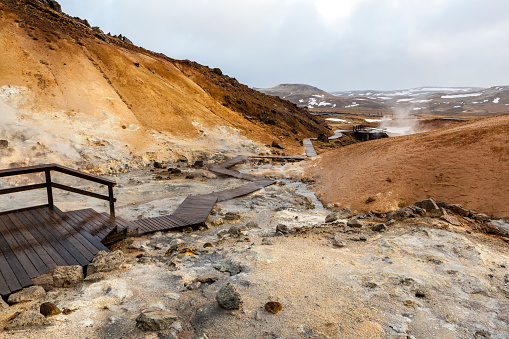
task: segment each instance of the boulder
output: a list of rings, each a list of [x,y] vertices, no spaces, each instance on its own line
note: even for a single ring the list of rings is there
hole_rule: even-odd
[[[197,169],[200,169],[204,167],[204,161],[202,160],[198,160],[194,162],[193,167]]]
[[[333,212],[329,214],[325,217],[325,223],[330,223],[335,221],[339,218],[338,217],[336,212]]]
[[[234,237],[237,237],[241,235],[241,233],[246,231],[249,229],[244,225],[233,225],[228,231],[229,234]]]
[[[282,224],[278,224],[276,227],[276,231],[275,229],[276,234],[286,234],[290,233],[290,230],[287,225]]]
[[[356,228],[361,228],[363,225],[359,220],[354,218],[355,219],[351,219],[347,222],[347,226],[349,227]]]
[[[164,168],[163,164],[159,163],[161,162],[154,161],[153,165],[154,167],[155,168],[162,169]]]
[[[62,313],[60,309],[54,304],[50,302],[46,302],[40,305],[40,313],[46,317],[57,315]]]
[[[8,148],[9,144],[10,143],[6,140],[2,140],[4,139],[0,140],[0,149],[4,149]]]
[[[428,212],[435,210],[439,208],[435,201],[433,199],[429,198],[415,203],[414,206],[424,209]]]
[[[69,287],[74,286],[78,284],[82,281],[84,277],[83,270],[82,266],[76,265],[74,266],[60,266],[56,267],[51,271],[53,280],[53,287]]]
[[[339,248],[345,247],[346,245],[343,239],[340,235],[336,234],[334,237],[333,242],[333,246]]]
[[[224,220],[231,221],[236,221],[241,219],[241,216],[239,212],[227,212],[224,216]]]
[[[445,221],[455,226],[461,226],[461,224],[459,220],[456,217],[448,215],[445,215],[440,218],[440,219]]]
[[[30,287],[24,288],[24,289],[18,292],[11,294],[8,299],[7,302],[12,305],[17,303],[35,300],[36,299],[40,297],[42,297],[46,295],[46,293],[43,287],[39,286],[32,286]]]
[[[216,301],[218,302],[219,306],[225,309],[230,310],[240,309],[243,305],[243,301],[241,296],[236,287],[233,284],[229,283],[223,287],[217,292],[216,297]]]
[[[429,211],[428,212],[429,217],[434,218],[440,218],[443,216],[447,215],[447,214],[446,210],[442,207],[439,207],[439,208]]]
[[[349,207],[345,207],[340,209],[336,212],[338,220],[339,219],[347,219],[353,217],[353,214]]]
[[[5,330],[9,330],[21,327],[34,326],[40,326],[45,325],[49,323],[46,319],[41,313],[32,311],[27,311],[20,314],[16,317],[7,323],[7,324],[4,328]]]
[[[370,227],[372,231],[379,232],[385,232],[387,229],[386,225],[382,223],[378,223],[380,224],[374,224]]]
[[[87,276],[98,272],[105,272],[113,270],[120,267],[125,261],[125,257],[122,251],[118,250],[117,251],[111,252],[99,251],[95,256],[92,261],[87,267]]]
[[[146,331],[157,331],[170,329],[173,323],[177,320],[177,316],[165,310],[151,308],[153,309],[143,310],[136,319],[137,324],[135,325],[139,328]]]
[[[461,205],[457,204],[451,204],[453,205],[449,205],[449,210],[463,217],[469,217],[472,213],[472,212],[468,210],[463,208]]]
[[[279,143],[275,141],[273,141],[271,145],[271,147],[280,149],[284,149],[284,147],[282,143]]]

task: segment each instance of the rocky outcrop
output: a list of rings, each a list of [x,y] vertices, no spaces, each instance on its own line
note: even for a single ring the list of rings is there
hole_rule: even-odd
[[[102,272],[106,272],[111,271],[120,267],[125,261],[125,257],[122,251],[118,250],[113,252],[109,252],[101,251],[97,253],[91,263],[87,267],[87,276],[95,273]]]
[[[62,13],[61,5],[55,0],[38,0],[39,2],[48,7],[52,9],[57,12]]]
[[[30,301],[35,300],[46,295],[45,289],[39,286],[32,286],[24,289],[18,292],[11,294],[8,299],[7,302],[12,305],[13,304]]]
[[[83,267],[78,265],[73,266],[58,266],[53,269],[49,272],[41,276],[32,279],[34,285],[41,286],[47,291],[53,290],[55,288],[70,287],[75,286],[83,281],[84,277],[83,271]]]
[[[140,313],[136,319],[136,323],[137,327],[143,330],[150,331],[158,331],[170,329],[173,323],[177,320],[177,316],[170,312],[165,310],[154,308],[150,308],[152,309],[145,310]]]

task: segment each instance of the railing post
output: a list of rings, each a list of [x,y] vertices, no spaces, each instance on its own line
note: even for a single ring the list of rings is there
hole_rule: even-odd
[[[53,209],[54,205],[53,198],[52,190],[51,171],[49,168],[46,168],[45,171],[46,182],[47,194],[48,205],[50,209]]]
[[[113,184],[108,184],[109,203],[110,207],[110,216],[115,217],[114,197],[113,190]]]

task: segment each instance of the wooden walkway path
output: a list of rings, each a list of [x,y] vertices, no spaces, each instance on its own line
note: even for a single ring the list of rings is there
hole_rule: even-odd
[[[315,149],[310,138],[308,138],[303,140],[303,145],[305,149],[305,154],[306,152],[307,157],[312,157],[317,156],[316,150]]]
[[[21,289],[32,285],[32,279],[46,273],[57,266],[88,265],[100,250],[109,251],[101,242],[101,238],[106,237],[113,229],[110,224],[105,223],[100,214],[90,209],[64,213],[55,207],[51,209],[47,206],[39,206],[0,214],[0,294],[4,296]]]
[[[143,234],[172,229],[197,225],[205,223],[216,202],[224,201],[243,196],[252,193],[275,183],[275,181],[261,177],[238,172],[229,168],[248,159],[248,156],[237,156],[221,164],[209,166],[209,170],[215,173],[250,181],[249,183],[236,188],[208,194],[196,196],[188,196],[172,215],[143,219],[131,222],[138,230],[139,234]]]

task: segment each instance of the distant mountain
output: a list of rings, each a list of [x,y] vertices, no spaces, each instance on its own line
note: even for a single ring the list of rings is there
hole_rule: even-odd
[[[270,88],[257,90],[270,95],[275,95],[301,106],[306,106],[312,111],[342,111],[346,112],[359,111],[380,111],[389,112],[397,110],[404,110],[416,115],[450,115],[473,116],[484,116],[509,112],[509,86],[498,86],[489,88],[467,87],[422,87],[402,90],[380,91],[372,90],[327,92],[312,86],[301,84],[285,84]]]

